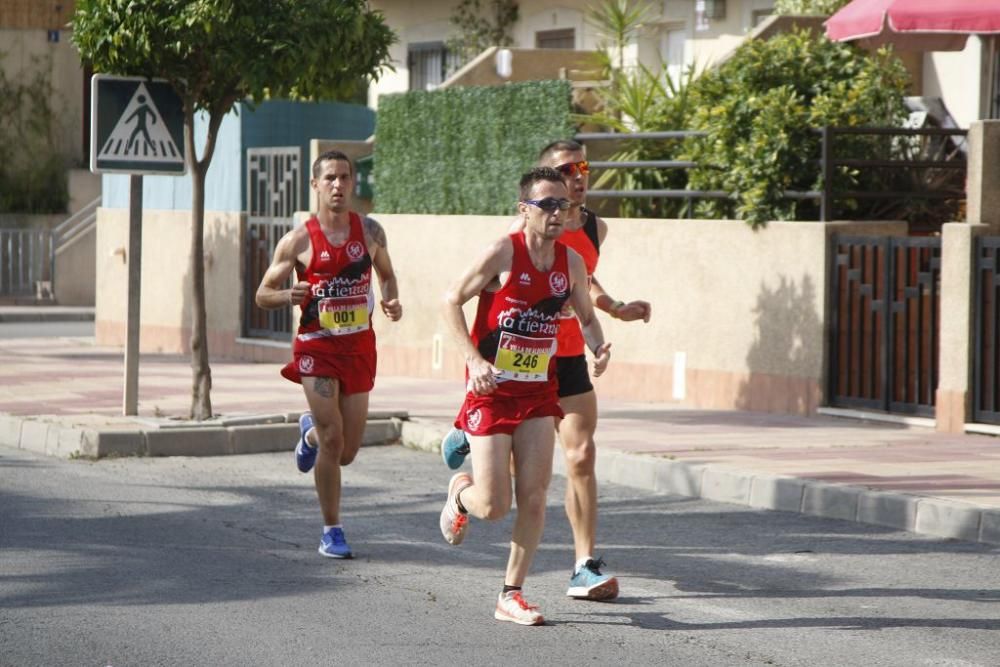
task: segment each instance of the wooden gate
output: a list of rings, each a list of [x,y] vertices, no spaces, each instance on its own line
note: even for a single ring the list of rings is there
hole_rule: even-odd
[[[941,245],[939,238],[838,236],[834,236],[831,286],[831,318],[828,375],[829,403],[834,406],[933,416],[938,374]]]

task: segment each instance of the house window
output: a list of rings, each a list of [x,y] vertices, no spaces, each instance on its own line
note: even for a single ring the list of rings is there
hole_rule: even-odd
[[[575,30],[572,28],[554,30],[540,31],[536,33],[536,48],[543,49],[575,49]]]
[[[435,88],[450,76],[460,65],[456,56],[448,51],[443,42],[411,43],[408,49],[409,90],[431,90]]]

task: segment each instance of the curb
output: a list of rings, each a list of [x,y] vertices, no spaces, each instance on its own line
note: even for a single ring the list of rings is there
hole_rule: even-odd
[[[95,322],[95,315],[93,310],[54,310],[47,312],[45,308],[21,311],[15,310],[0,310],[0,323],[48,322]]]
[[[299,412],[286,415],[273,415],[224,419],[199,424],[195,422],[133,418],[105,419],[103,424],[75,423],[65,418],[38,416],[26,417],[0,414],[0,444],[52,456],[98,458],[122,456],[211,456],[289,451],[300,436],[298,422]],[[398,442],[407,413],[396,411],[372,411],[369,415],[361,446],[387,445]]]
[[[596,466],[597,480],[661,494],[687,496],[767,510],[784,511],[887,527],[937,537],[1000,545],[1000,511],[953,501],[773,475],[749,473],[725,466],[682,462],[658,456],[632,453],[600,448]],[[53,456],[97,458],[120,456],[210,456],[288,451],[299,436],[298,413],[229,418],[201,424],[177,420],[103,417],[95,425],[60,417],[0,415],[0,444]],[[396,444],[437,454],[449,424],[439,421],[411,419],[405,411],[371,411],[361,446]],[[565,458],[555,455],[552,471],[565,477]]]
[[[600,482],[626,486],[656,493],[700,498],[761,509],[791,512],[874,525],[937,537],[1000,545],[1000,511],[941,499],[871,490],[866,488],[764,474],[749,473],[725,466],[682,462],[654,455],[630,453],[599,447],[595,474]],[[402,421],[400,441],[404,446],[436,453],[440,451],[440,441],[447,431],[447,425],[421,420]],[[565,459],[557,454],[553,461],[553,472],[565,477]]]

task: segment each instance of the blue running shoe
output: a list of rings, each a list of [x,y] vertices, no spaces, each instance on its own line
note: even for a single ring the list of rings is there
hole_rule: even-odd
[[[470,452],[470,446],[465,433],[461,430],[456,428],[452,428],[443,439],[440,446],[442,457],[445,463],[450,469],[455,470],[462,466],[466,457]]]
[[[600,573],[600,568],[605,564],[603,560],[599,558],[597,560],[589,559],[586,564],[571,576],[569,587],[566,596],[578,599],[599,600],[609,600],[617,597],[619,590],[617,579],[612,576]]]
[[[335,527],[323,534],[318,551],[320,555],[331,558],[342,559],[348,559],[352,558],[352,551],[347,543],[342,528]]]
[[[318,452],[318,448],[309,445],[306,439],[306,435],[310,429],[314,426],[313,419],[310,412],[305,412],[299,417],[300,439],[295,449],[296,463],[299,470],[304,473],[309,472],[314,466]]]

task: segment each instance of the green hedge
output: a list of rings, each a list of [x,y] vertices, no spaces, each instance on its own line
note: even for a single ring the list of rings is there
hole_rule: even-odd
[[[417,91],[380,97],[377,116],[374,170],[376,211],[390,213],[473,214],[505,215],[512,212],[517,198],[517,183],[521,175],[534,164],[539,150],[553,140],[573,137],[575,129],[571,120],[571,89],[568,81],[534,81],[493,87],[461,87],[428,92]]]

